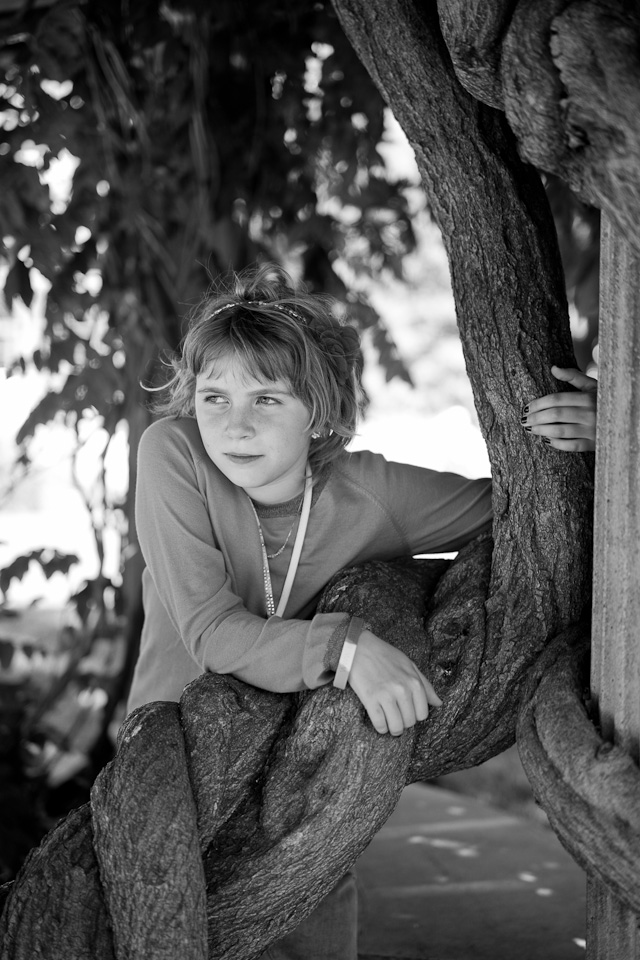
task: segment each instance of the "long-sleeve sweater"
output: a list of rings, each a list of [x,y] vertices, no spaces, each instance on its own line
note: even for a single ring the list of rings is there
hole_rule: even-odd
[[[142,580],[145,615],[140,652],[129,700],[129,709],[152,700],[178,700],[185,685],[205,671],[233,675],[255,686],[282,692],[313,688],[333,679],[335,638],[344,638],[346,613],[314,613],[321,593],[330,578],[342,568],[371,561],[457,550],[492,525],[490,479],[470,480],[457,475],[394,462],[372,452],[343,453],[315,478],[309,525],[284,619],[266,614],[262,553],[258,527],[248,495],[220,472],[206,454],[194,418],[166,418],[147,428],[140,443],[136,495],[136,519],[139,541],[147,567]],[[301,505],[299,498],[272,507],[254,503],[269,550],[282,545]],[[269,562],[274,598],[278,601],[291,556],[293,535],[285,550]]]

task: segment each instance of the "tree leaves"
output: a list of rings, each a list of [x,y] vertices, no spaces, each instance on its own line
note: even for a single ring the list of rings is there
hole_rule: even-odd
[[[26,306],[30,306],[33,296],[33,292],[30,280],[29,271],[23,262],[17,258],[13,265],[8,272],[5,282],[4,289],[5,302],[10,310],[16,297],[20,298]]]
[[[0,592],[6,595],[12,580],[21,580],[27,573],[32,562],[36,562],[48,580],[54,573],[59,572],[66,575],[69,571],[71,566],[79,562],[79,558],[74,554],[69,554],[50,549],[45,548],[32,551],[15,559],[7,566],[0,570]]]
[[[33,55],[42,76],[61,82],[74,78],[82,68],[86,47],[85,24],[80,8],[73,4],[56,4],[37,23],[32,42]]]

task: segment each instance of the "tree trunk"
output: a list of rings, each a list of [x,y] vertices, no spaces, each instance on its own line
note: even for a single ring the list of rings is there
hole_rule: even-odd
[[[583,201],[605,210],[627,239],[640,251],[640,178],[637,171],[640,152],[640,12],[637,5],[623,0],[497,0],[438,0],[443,30],[459,80],[476,98],[505,111],[510,125],[517,137],[520,155],[544,171],[560,176]]]
[[[471,99],[457,83],[433,13],[420,17],[411,3],[337,1],[336,6],[348,36],[392,108],[414,148],[431,209],[441,229],[448,253],[461,337],[480,422],[491,459],[494,488],[494,549],[488,595],[477,607],[482,630],[470,631],[479,637],[485,666],[478,669],[492,707],[490,723],[476,715],[473,700],[477,676],[470,683],[455,725],[468,720],[472,738],[490,730],[496,712],[512,709],[521,691],[502,682],[502,669],[492,661],[498,645],[514,676],[523,673],[549,638],[580,618],[589,600],[592,486],[590,458],[560,454],[521,430],[520,410],[530,399],[558,388],[549,371],[551,363],[571,364],[572,357],[563,281],[553,223],[538,175],[518,158],[516,144],[503,115]],[[434,613],[433,624],[449,620],[448,635],[467,605],[460,594],[444,614]],[[468,762],[478,762],[471,748]]]
[[[590,594],[591,474],[589,458],[563,456],[522,431],[519,412],[527,400],[556,388],[548,367],[572,362],[564,289],[551,216],[537,174],[519,160],[514,139],[503,115],[473,100],[457,82],[434,13],[400,0],[335,0],[346,33],[392,107],[414,147],[431,206],[447,244],[464,352],[494,475],[495,545],[486,537],[464,549],[454,563],[415,561],[373,565],[341,575],[325,591],[322,608],[364,614],[376,632],[412,656],[443,696],[444,706],[399,739],[375,734],[354,694],[327,688],[296,697],[279,696],[210,674],[189,685],[179,705],[154,704],[134,712],[123,727],[118,755],[95,783],[92,802],[93,835],[86,813],[54,831],[47,843],[76,827],[81,849],[94,844],[105,899],[95,908],[101,917],[107,903],[117,957],[168,957],[163,943],[186,960],[202,956],[203,895],[206,888],[209,957],[250,960],[306,916],[360,853],[391,812],[405,784],[480,762],[513,742],[516,715],[527,673],[550,640],[581,617]],[[2,919],[5,941],[2,958],[34,956],[22,947],[39,901],[43,856],[34,858],[16,881]],[[160,881],[163,909],[149,921]],[[55,919],[63,928],[67,922],[62,901],[56,904]],[[168,871],[165,843],[178,866]],[[193,852],[200,846],[204,875]],[[70,954],[51,949],[50,960]]]

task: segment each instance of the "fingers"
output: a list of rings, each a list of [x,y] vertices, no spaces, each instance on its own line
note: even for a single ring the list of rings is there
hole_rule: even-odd
[[[442,706],[442,701],[429,681],[423,674],[420,674],[428,703],[434,706]]]
[[[361,636],[348,682],[362,703],[376,731],[382,734],[387,733],[397,737],[418,722],[428,719],[429,705],[440,706],[442,702],[429,681],[406,655],[396,648],[377,637],[366,629]]]
[[[521,418],[521,423],[526,431],[558,438],[588,437],[594,434],[597,420],[597,413],[595,407],[583,406],[559,405],[528,413]]]
[[[523,408],[523,415],[555,407],[568,405],[578,407],[594,408],[596,403],[598,381],[574,368],[561,368],[557,366],[552,366],[551,371],[555,378],[571,385],[578,389],[569,393],[565,392],[556,392],[532,400]]]
[[[524,417],[543,412],[568,408],[583,411],[595,410],[597,406],[597,394],[593,392],[583,392],[574,391],[570,392],[558,392],[534,399],[524,407],[522,413]]]
[[[549,437],[542,437],[543,441],[548,445],[561,451],[572,452],[583,452],[595,450],[595,440],[588,438],[563,440],[565,439],[553,439]]]
[[[579,390],[593,391],[597,390],[598,381],[590,376],[575,368],[563,368],[553,365],[551,368],[551,372],[556,379],[572,384]]]
[[[547,444],[556,449],[569,452],[582,452],[595,449],[597,414],[597,381],[576,369],[553,366],[551,371],[556,378],[579,388],[571,392],[558,392],[534,399],[523,408],[521,419],[522,426],[525,431],[538,436]]]
[[[441,705],[441,701],[427,680],[416,669],[417,676],[404,685],[380,690],[368,712],[373,725],[379,733],[389,733],[393,736],[400,736],[404,731],[413,727],[416,723],[427,719],[429,712],[429,703],[426,687],[430,687],[433,705]]]
[[[522,418],[522,424],[525,431],[531,434],[539,436],[545,443],[559,450],[571,452],[595,451],[596,427],[596,412],[578,408],[556,408],[553,412],[545,411]]]

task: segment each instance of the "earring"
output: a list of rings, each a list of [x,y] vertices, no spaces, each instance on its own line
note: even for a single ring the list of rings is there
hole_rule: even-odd
[[[316,440],[319,439],[321,435],[317,432],[313,432],[315,433],[312,433],[312,439]]]

